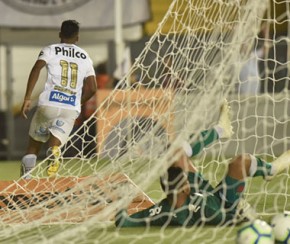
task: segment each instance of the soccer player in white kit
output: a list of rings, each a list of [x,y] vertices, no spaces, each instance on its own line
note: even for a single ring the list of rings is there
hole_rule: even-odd
[[[75,121],[81,110],[81,105],[91,98],[95,93],[97,88],[96,86],[95,73],[92,61],[86,51],[75,45],[79,38],[79,23],[74,20],[67,20],[62,23],[59,35],[61,42],[57,44],[50,45],[42,49],[29,75],[26,91],[22,108],[22,116],[27,119],[27,113],[30,109],[31,105],[31,96],[41,70],[45,67],[47,68],[47,78],[43,92],[40,94],[37,109],[31,121],[29,132],[29,141],[27,150],[25,155],[22,159],[22,172],[23,178],[29,179],[31,177],[29,173],[36,165],[37,156],[43,144],[48,141],[48,154],[52,159],[48,167],[47,172],[49,176],[55,175],[59,167],[60,147],[65,144],[73,128]],[[83,89],[84,86],[89,89]]]

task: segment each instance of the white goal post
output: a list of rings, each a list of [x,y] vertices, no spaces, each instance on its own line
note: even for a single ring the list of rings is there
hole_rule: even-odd
[[[289,121],[289,90],[288,57],[290,0],[283,1],[286,7],[280,14],[273,14],[280,1],[250,0],[173,0],[165,16],[127,74],[113,91],[97,91],[98,106],[94,114],[71,136],[69,141],[62,149],[63,156],[60,170],[55,178],[48,178],[46,174],[47,159],[39,163],[33,172],[33,179],[7,182],[0,182],[0,240],[15,243],[123,243],[141,243],[142,239],[148,238],[156,243],[170,242],[176,238],[176,242],[205,243],[221,242],[232,243],[235,238],[235,226],[230,226],[182,228],[159,229],[147,227],[140,230],[117,230],[114,225],[115,210],[126,207],[131,214],[145,208],[160,200],[164,195],[159,186],[159,177],[175,159],[170,157],[173,150],[185,140],[196,140],[190,136],[213,126],[217,123],[221,104],[226,97],[232,108],[232,122],[235,133],[231,139],[217,142],[202,151],[193,161],[198,168],[214,186],[219,182],[230,158],[241,153],[252,153],[268,159],[275,158],[290,147]],[[290,174],[285,171],[272,182],[249,180],[245,196],[248,202],[257,210],[258,214],[266,219],[273,214],[290,209]],[[244,80],[247,64],[257,73],[251,73]],[[280,34],[280,24],[286,25],[284,36]],[[166,33],[163,26],[170,24],[170,29]],[[169,142],[173,146],[168,150]],[[278,88],[283,83],[283,89]]]

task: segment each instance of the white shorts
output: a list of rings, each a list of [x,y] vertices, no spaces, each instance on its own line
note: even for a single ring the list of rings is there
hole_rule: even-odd
[[[77,111],[73,110],[66,109],[53,107],[49,106],[39,106],[34,114],[30,125],[29,136],[37,141],[43,142],[47,142],[50,136],[50,132],[54,136],[60,140],[62,145],[66,143],[69,136],[73,128],[75,121],[79,114]]]

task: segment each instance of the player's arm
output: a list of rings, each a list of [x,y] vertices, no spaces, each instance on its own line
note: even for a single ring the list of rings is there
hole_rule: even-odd
[[[92,76],[89,76],[85,79],[84,84],[81,100],[81,103],[82,105],[91,98],[95,94],[97,90],[96,79],[94,75],[90,75]]]
[[[124,209],[118,212],[117,213],[115,217],[115,225],[118,227],[132,227],[145,226],[148,224],[146,220],[146,219],[150,218],[150,219],[157,214],[156,212],[158,211],[158,214],[160,210],[161,209],[157,210],[159,208],[158,205],[154,205],[152,206],[151,206],[138,212],[134,213],[129,216],[126,210],[124,210]]]
[[[37,60],[32,69],[29,76],[27,84],[26,91],[24,98],[24,100],[21,111],[23,117],[27,119],[27,113],[30,109],[31,105],[31,97],[32,93],[40,74],[40,72],[42,69],[46,64],[47,63],[43,60]]]

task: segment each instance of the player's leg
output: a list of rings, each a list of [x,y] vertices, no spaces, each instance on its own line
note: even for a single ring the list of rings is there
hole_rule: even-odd
[[[198,154],[206,147],[218,139],[229,138],[233,135],[233,131],[231,123],[230,107],[226,99],[224,101],[221,107],[219,120],[217,125],[214,128],[207,130],[201,132],[196,141],[191,144],[192,152],[192,156],[194,156]]]
[[[267,180],[271,180],[272,178],[286,169],[290,167],[290,150],[285,152],[275,160],[271,163],[264,160],[258,157],[251,155],[248,156],[250,161],[249,176],[254,177],[261,176],[265,179]]]
[[[244,154],[238,156],[231,161],[228,167],[228,171],[224,178],[219,185],[217,189],[222,202],[228,212],[229,213],[236,217],[235,221],[240,222],[240,221],[251,220],[257,217],[255,210],[243,198],[243,194],[245,186],[245,181],[248,176],[250,176],[252,161],[252,156],[248,154]]]
[[[228,172],[224,179],[224,183],[228,191],[227,198],[231,199],[230,202],[234,202],[234,200],[240,198],[240,194],[242,194],[245,183],[245,179],[250,176],[251,177],[256,177],[261,176],[265,178],[273,176],[280,172],[287,166],[289,166],[290,162],[290,151],[283,154],[277,159],[274,162],[270,163],[258,157],[248,154],[239,155],[229,163]]]
[[[26,179],[30,179],[31,177],[30,173],[33,168],[35,167],[37,159],[37,155],[38,155],[43,143],[47,141],[49,137],[48,129],[48,125],[46,117],[45,117],[41,108],[38,108],[33,116],[30,126],[29,133],[29,138],[28,147],[25,155],[22,159],[21,166],[21,176]]]
[[[273,177],[279,173],[283,170],[289,167],[290,161],[290,151],[287,151],[278,158],[272,163],[267,162],[260,158],[249,154],[240,155],[235,158],[230,162],[227,173],[222,181],[217,188],[219,196],[223,205],[224,205],[228,212],[232,213],[236,213],[236,218],[245,218],[249,220],[256,218],[257,216],[254,209],[243,199],[243,194],[245,186],[245,179],[248,177],[256,177],[261,176],[266,179],[269,177]]]
[[[34,140],[30,137],[29,136],[29,141],[28,148],[26,154],[22,157],[21,164],[21,176],[25,179],[30,179],[31,177],[30,173],[35,166],[36,164],[37,156],[41,148],[42,144],[42,142],[39,142]]]
[[[196,140],[188,146],[184,146],[184,150],[186,148],[191,148],[186,150],[192,152],[186,154],[190,157],[193,157],[197,155],[206,147],[211,144],[215,141],[219,139],[219,136],[216,130],[216,129],[212,128],[214,129],[205,130],[201,132],[198,136],[197,140]]]
[[[213,128],[216,130],[219,139],[227,139],[231,137],[234,134],[232,125],[231,124],[231,109],[229,105],[227,100],[225,99],[222,105],[220,110],[220,114],[218,124]]]
[[[135,213],[129,216],[126,210],[123,209],[116,214],[115,219],[115,223],[116,227],[138,227],[143,226],[150,225],[148,221],[152,213],[154,213],[156,207],[155,205],[148,208]],[[159,225],[162,226],[163,223]]]
[[[56,174],[60,166],[60,162],[61,152],[60,148],[61,144],[61,141],[56,137],[55,137],[52,133],[49,140],[49,147],[47,151],[47,155],[49,158],[49,163],[47,171],[48,176],[52,176]]]
[[[271,169],[270,174],[266,175],[265,174],[265,179],[268,180],[274,179],[273,178],[273,177],[285,170],[290,168],[290,150],[289,150],[285,152],[270,164],[271,165]]]
[[[287,151],[271,163],[264,160],[259,157],[254,156],[249,154],[244,154],[237,157],[232,161],[229,165],[228,173],[226,177],[230,177],[237,180],[244,181],[245,178],[249,176],[252,177],[256,177],[261,176],[266,179],[269,179],[280,173],[286,169],[290,166],[290,151]]]
[[[249,204],[242,199],[242,195],[244,190],[245,184],[245,179],[248,177],[257,177],[261,176],[266,179],[274,176],[289,166],[290,160],[290,152],[287,151],[274,161],[275,162],[270,163],[258,157],[248,154],[244,154],[237,157],[229,164],[228,172],[221,184],[223,186],[222,195],[225,202],[225,206],[232,209],[238,208],[238,210],[242,209],[246,216],[248,211],[248,214],[247,219],[251,216],[255,217],[254,212],[250,207]]]
[[[40,151],[43,144],[43,142],[34,140],[33,138],[29,136],[29,140],[28,145],[26,152],[26,156],[27,154],[31,154],[38,155]]]
[[[52,122],[49,128],[50,135],[49,142],[49,148],[47,153],[50,158],[47,173],[49,176],[53,176],[57,173],[60,166],[61,152],[60,147],[66,143],[69,136],[73,128],[75,121],[78,116],[78,112],[71,110],[51,107],[46,109],[47,114]]]

